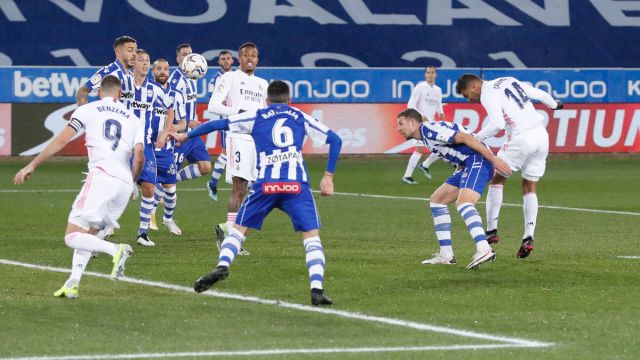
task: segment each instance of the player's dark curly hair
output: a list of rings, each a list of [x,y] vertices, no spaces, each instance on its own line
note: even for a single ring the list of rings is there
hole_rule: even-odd
[[[481,81],[481,78],[473,74],[466,73],[459,77],[457,81],[456,88],[456,92],[460,94],[464,90],[472,83],[476,81]]]

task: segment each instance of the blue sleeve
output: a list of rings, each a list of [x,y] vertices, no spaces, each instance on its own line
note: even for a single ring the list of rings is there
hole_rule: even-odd
[[[222,119],[220,120],[214,120],[206,122],[191,130],[188,134],[189,138],[193,138],[210,133],[217,130],[229,130],[229,119]]]
[[[328,162],[327,166],[326,171],[331,173],[335,173],[337,163],[342,145],[342,141],[340,137],[333,131],[329,130],[326,141],[327,144],[329,144],[329,151]]]

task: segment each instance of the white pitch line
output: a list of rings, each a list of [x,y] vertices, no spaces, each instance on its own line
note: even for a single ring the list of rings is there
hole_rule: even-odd
[[[593,213],[622,215],[640,216],[640,212],[634,212],[594,209],[557,206],[551,205],[539,205],[539,208],[543,208],[557,210],[562,210]],[[427,202],[430,198],[420,197],[400,196],[357,193],[335,192],[334,195],[384,199],[422,201]],[[0,193],[37,193],[42,192],[46,193],[65,192],[78,192],[80,189],[50,189],[42,190],[30,189],[22,190],[6,189],[4,190],[0,190]],[[194,188],[183,188],[178,191],[205,191],[204,189]],[[502,206],[513,207],[522,207],[522,204],[503,203]],[[220,189],[217,191],[231,191],[227,188]],[[320,192],[314,189],[313,193],[318,193]],[[478,202],[483,204],[486,202]]]
[[[617,258],[626,259],[640,259],[640,256],[617,256]]]
[[[202,296],[211,296],[215,297],[256,303],[303,311],[332,315],[345,318],[385,324],[408,328],[422,331],[426,331],[492,341],[496,341],[519,347],[548,347],[554,345],[553,343],[547,343],[517,338],[500,336],[426,324],[398,319],[366,315],[359,313],[285,302],[284,301],[265,299],[252,296],[246,296],[213,290],[199,294]],[[122,277],[119,281],[160,288],[190,293],[193,293],[193,289],[189,287],[128,277]],[[3,259],[0,259],[0,264],[18,266],[22,267],[56,272],[69,273],[69,269],[26,263]],[[92,272],[85,272],[85,275],[95,276],[95,277],[111,279],[110,275]]]
[[[227,356],[256,356],[279,355],[299,354],[303,355],[341,353],[372,353],[395,352],[449,351],[458,350],[472,350],[493,349],[512,348],[520,346],[508,344],[492,344],[488,345],[460,345],[438,346],[419,346],[397,347],[372,347],[350,348],[320,348],[298,349],[281,349],[259,350],[229,351],[193,352],[157,353],[121,354],[77,355],[53,356],[22,357],[0,358],[0,360],[92,360],[115,359],[129,359],[170,358],[201,357],[206,356],[210,357]]]

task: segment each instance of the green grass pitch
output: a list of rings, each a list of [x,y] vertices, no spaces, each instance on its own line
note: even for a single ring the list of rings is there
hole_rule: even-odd
[[[451,168],[440,162],[433,165],[434,180],[428,181],[416,170],[417,186],[400,182],[407,158],[402,156],[345,157],[340,160],[335,180],[336,196],[316,199],[323,223],[321,234],[327,260],[324,288],[336,303],[325,312],[311,311],[302,242],[283,213],[274,210],[260,232],[251,232],[245,244],[251,255],[234,261],[229,278],[214,287],[218,292],[253,298],[243,300],[197,294],[189,290],[196,278],[214,268],[217,261],[213,225],[226,219],[227,185],[223,185],[217,204],[207,197],[204,178],[179,184],[175,217],[184,234],[172,237],[164,227],[150,235],[158,246],[146,249],[135,244],[139,203],[131,203],[120,222],[122,227],[110,240],[132,244],[135,253],[127,265],[126,276],[155,283],[142,284],[87,275],[82,280],[79,299],[57,299],[51,295],[68,278],[66,273],[0,263],[0,358],[39,357],[52,360],[71,355],[78,359],[113,358],[117,356],[181,358],[348,359],[541,359],[640,359],[640,260],[619,256],[640,256],[638,229],[640,222],[640,160],[637,156],[554,156],[549,159],[547,173],[539,185],[539,211],[535,250],[527,260],[514,257],[523,231],[519,174],[507,183],[500,223],[501,242],[494,247],[498,259],[473,272],[464,269],[476,248],[457,213],[451,207],[457,266],[424,266],[419,263],[438,250],[426,197],[451,173]],[[68,212],[86,171],[85,160],[55,160],[42,166],[24,187],[14,187],[10,180],[27,159],[0,160],[0,259],[68,270],[72,251],[64,245],[63,235]],[[103,254],[89,263],[88,271],[106,274],[111,270],[110,258]],[[310,157],[307,161],[316,190],[326,158]],[[517,346],[498,337],[553,345],[546,347]],[[484,202],[477,206],[484,219]]]

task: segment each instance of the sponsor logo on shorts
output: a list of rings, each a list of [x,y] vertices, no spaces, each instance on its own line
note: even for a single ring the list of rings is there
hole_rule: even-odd
[[[297,194],[301,192],[301,186],[299,182],[271,182],[267,183],[262,183],[262,192],[265,194],[276,194],[280,193],[291,194]]]

